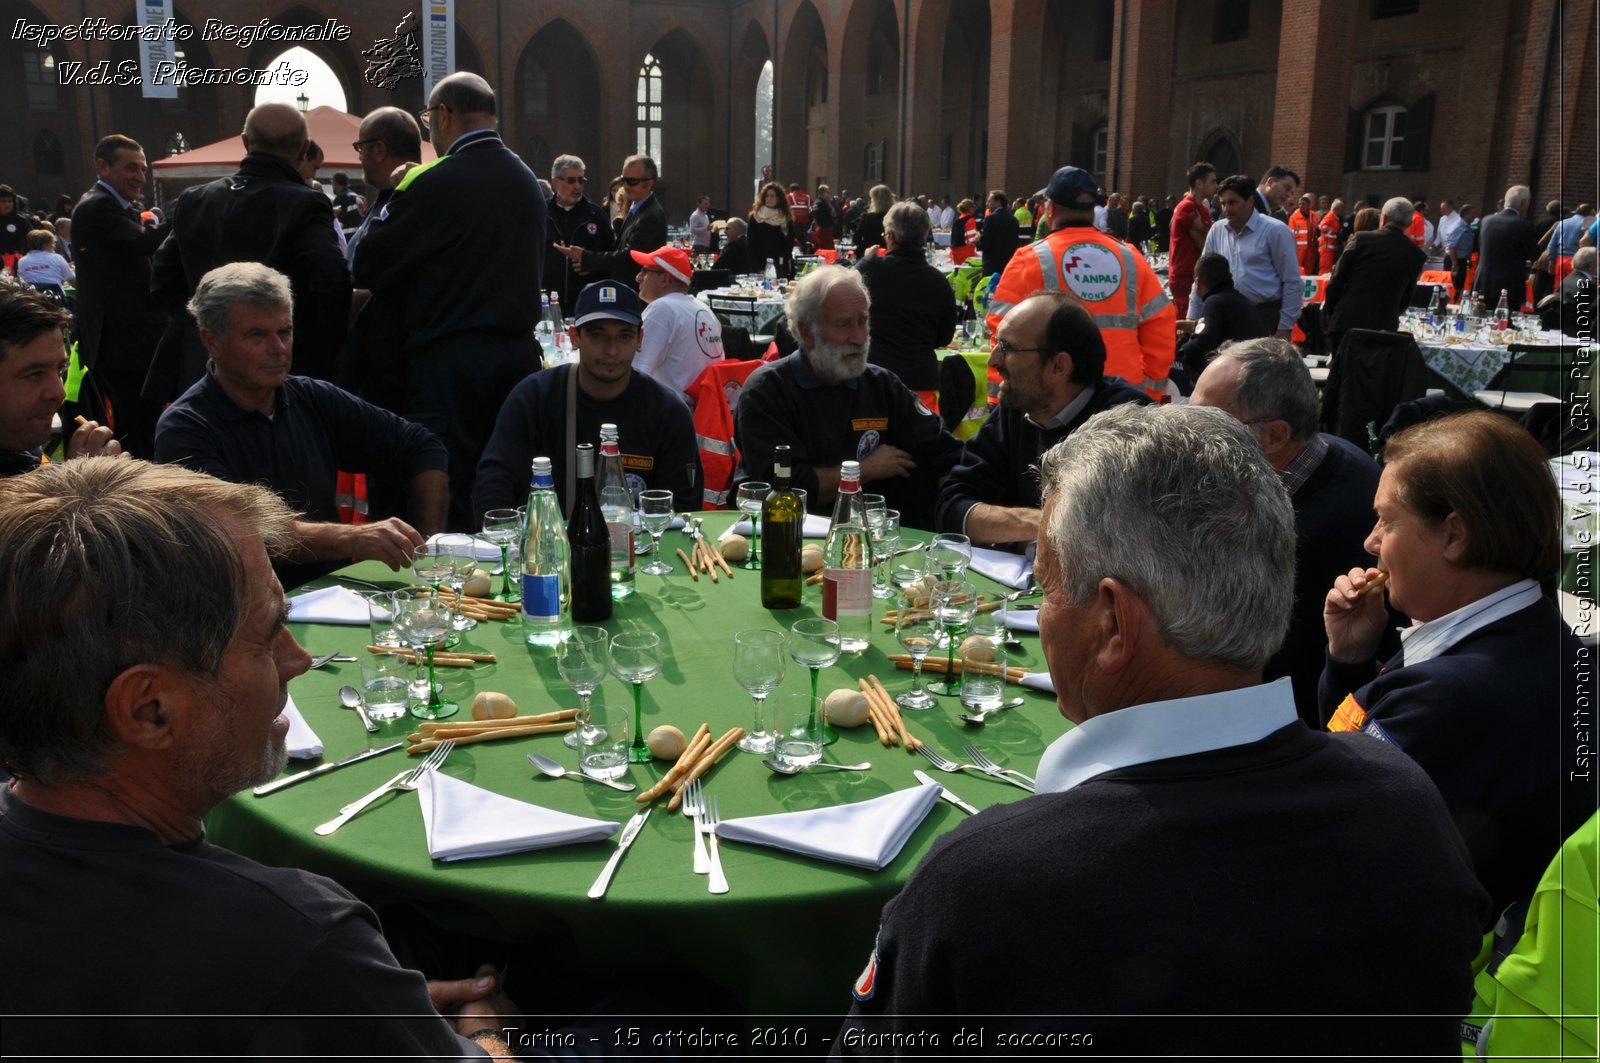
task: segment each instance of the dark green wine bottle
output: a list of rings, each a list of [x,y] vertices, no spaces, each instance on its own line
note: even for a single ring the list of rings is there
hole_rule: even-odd
[[[790,609],[800,607],[802,591],[802,571],[801,554],[805,513],[800,497],[791,487],[791,447],[781,445],[775,448],[774,486],[763,502],[761,541],[762,564],[761,577],[761,604],[768,609]]]

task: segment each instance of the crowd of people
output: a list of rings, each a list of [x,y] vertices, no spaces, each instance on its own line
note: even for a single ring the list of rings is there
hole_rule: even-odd
[[[1052,1030],[1058,1014],[1323,1014],[1347,1017],[1315,1034],[1316,1049],[1449,1054],[1471,996],[1474,957],[1499,912],[1530,897],[1547,862],[1596,809],[1596,787],[1569,770],[1570,718],[1588,659],[1548,596],[1561,560],[1558,497],[1542,449],[1512,419],[1482,410],[1412,425],[1374,456],[1319,428],[1319,393],[1292,338],[1306,276],[1328,272],[1324,331],[1394,329],[1430,254],[1490,297],[1548,271],[1552,298],[1592,301],[1595,213],[1586,203],[1539,230],[1521,184],[1478,223],[1469,204],[1391,198],[1371,215],[1308,193],[1284,165],[1256,178],[1193,165],[1183,197],[1123,196],[1065,165],[1035,194],[901,199],[881,184],[860,199],[762,177],[745,218],[714,219],[708,196],[688,216],[689,247],[672,246],[654,158],[628,156],[603,203],[588,198],[585,161],[560,154],[544,183],[499,138],[494,92],[475,74],[440,80],[417,116],[388,106],[365,116],[357,144],[370,203],[337,178],[332,199],[309,185],[314,146],[297,110],[267,103],[244,117],[240,171],[146,212],[143,147],[117,134],[96,147],[96,187],[38,219],[0,184],[0,245],[20,280],[0,287],[0,667],[14,684],[0,711],[0,766],[16,777],[0,798],[0,935],[34,959],[0,976],[8,1012],[296,1014],[346,1008],[413,1020],[357,1023],[309,1045],[290,1019],[260,1026],[250,1050],[504,1056],[513,1007],[492,972],[430,983],[391,955],[372,913],[338,884],[294,869],[268,869],[203,841],[205,812],[283,767],[283,692],[307,660],[284,625],[283,590],[354,557],[402,567],[427,536],[524,501],[531,458],[548,456],[565,506],[572,449],[612,422],[634,487],[671,489],[679,509],[700,508],[702,468],[690,385],[725,357],[720,323],[693,298],[697,255],[740,273],[852,239],[856,262],[807,269],[788,289],[783,326],[792,346],[749,374],[733,412],[739,479],[768,480],[780,445],[813,513],[831,512],[846,461],[913,526],[1029,555],[1044,595],[1039,634],[1062,714],[1077,726],[1043,753],[1038,796],[987,811],[943,837],[888,908],[845,1027],[892,1035],[910,1015],[1001,1016],[1015,1029]],[[937,412],[938,362],[964,311],[926,252],[936,229],[978,249],[994,282],[986,308],[991,411],[964,442]],[[130,1034],[107,1022],[118,1051],[206,1051],[155,1023]],[[36,966],[73,963],[91,942],[111,973],[68,991]],[[572,355],[540,348],[538,292],[559,298]],[[222,972],[253,950],[248,933],[272,934],[273,958],[235,986]],[[341,519],[339,474],[368,478],[367,520]],[[1040,973],[1013,960],[1025,947],[1096,958]],[[1184,1051],[1177,1027],[1134,1031],[1143,1044]],[[1350,912],[1335,902],[1375,883],[1384,897]]]

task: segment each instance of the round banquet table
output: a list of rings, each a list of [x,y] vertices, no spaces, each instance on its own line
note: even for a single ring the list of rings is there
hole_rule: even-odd
[[[210,840],[272,865],[297,867],[329,876],[375,906],[406,904],[444,930],[546,950],[564,962],[548,999],[518,1002],[529,1011],[575,1005],[630,970],[648,966],[693,971],[730,990],[749,1014],[839,1016],[849,1007],[851,985],[868,958],[882,905],[899,889],[938,836],[967,816],[941,800],[888,867],[871,871],[732,841],[720,847],[731,892],[710,896],[706,877],[692,873],[692,823],[660,799],[601,902],[585,896],[615,846],[614,840],[448,863],[429,859],[416,796],[389,794],[328,838],[312,829],[413,761],[398,749],[260,798],[246,792],[222,803],[207,820]],[[636,575],[636,594],[616,604],[609,631],[650,630],[662,636],[664,672],[644,687],[644,729],[671,722],[689,734],[704,720],[714,736],[751,721],[752,701],[731,675],[733,634],[744,627],[788,628],[796,620],[821,614],[821,588],[807,586],[801,608],[771,612],[759,605],[759,573],[734,565],[733,579],[692,581],[679,562],[672,576]],[[819,772],[790,777],[771,774],[754,755],[732,750],[704,779],[727,819],[860,801],[917,785],[912,770],[923,768],[980,808],[1025,797],[1024,791],[977,774],[939,775],[919,755],[880,746],[871,725],[842,732],[824,759],[874,764],[870,772]],[[577,757],[555,734],[458,746],[442,771],[503,796],[621,824],[639,808],[631,795],[593,784],[540,776],[524,755],[540,751],[573,768]],[[516,621],[482,624],[464,635],[464,649],[492,651],[499,660],[470,669],[439,669],[447,698],[461,704],[464,719],[475,691],[511,693],[523,714],[576,706],[576,697],[559,676],[552,650],[526,646]],[[959,721],[956,699],[941,698],[936,710],[904,713],[912,732],[949,756],[971,741],[1000,763],[1032,774],[1043,748],[1069,728],[1049,695],[1015,687],[1026,701],[975,729]],[[354,713],[337,706],[338,687],[359,684],[359,665],[335,663],[292,681],[289,694],[325,745],[323,763],[401,738],[416,724],[409,716],[368,736]],[[909,688],[910,675],[883,657],[900,651],[891,627],[878,622],[889,603],[875,600],[873,646],[822,671],[823,693],[875,673],[894,695]],[[310,652],[365,654],[366,627],[292,623],[292,631]],[[400,587],[411,580],[375,562],[345,568],[339,575]],[[1037,636],[1026,634],[1008,663],[1043,671]],[[626,778],[645,790],[671,765],[661,762],[630,766]],[[594,697],[609,704],[632,706],[629,688],[611,676]],[[777,695],[809,690],[809,671],[791,662]],[[705,531],[714,539],[738,514],[705,513]],[[663,535],[664,557],[690,544],[683,532]],[[1003,896],[1004,871],[996,869],[996,896],[973,901],[992,904]],[[978,575],[969,576],[988,594],[1005,589]],[[928,536],[907,531],[902,546]],[[290,761],[290,773],[318,762]]]

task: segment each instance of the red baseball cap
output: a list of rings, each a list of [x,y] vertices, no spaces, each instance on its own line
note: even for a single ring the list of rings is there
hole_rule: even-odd
[[[650,252],[630,251],[631,258],[641,266],[655,266],[685,284],[691,283],[693,267],[688,253],[681,248],[673,247],[664,247]]]

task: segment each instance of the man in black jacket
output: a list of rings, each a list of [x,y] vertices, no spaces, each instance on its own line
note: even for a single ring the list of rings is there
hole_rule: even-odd
[[[475,531],[471,510],[472,477],[505,394],[523,377],[540,367],[540,353],[532,335],[538,318],[543,258],[537,252],[546,237],[546,203],[536,177],[496,134],[496,100],[487,82],[477,75],[461,71],[440,81],[431,93],[424,123],[440,158],[407,174],[360,242],[353,266],[353,280],[404,315],[405,335],[399,349],[406,375],[402,415],[427,427],[443,440],[449,453],[451,488],[449,527]]]
[[[563,245],[604,254],[612,249],[613,232],[606,209],[585,196],[586,163],[575,155],[565,154],[555,158],[551,168],[552,197],[548,202],[548,232],[544,265],[544,291],[559,297],[564,314],[571,315],[574,311],[577,295],[588,282],[578,275],[574,263],[557,249]]]
[[[615,248],[609,251],[587,250],[583,247],[564,243],[555,243],[554,248],[570,260],[585,284],[610,277],[637,289],[638,264],[631,257],[631,251],[654,251],[667,242],[667,224],[664,210],[653,192],[658,173],[656,162],[650,156],[634,155],[625,160],[621,175],[630,209],[617,236]]]
[[[166,319],[151,299],[151,257],[170,231],[170,223],[152,229],[142,226],[135,202],[142,190],[148,167],[140,144],[125,136],[114,134],[101,139],[94,153],[99,180],[73,209],[80,355],[111,402],[117,436],[126,452],[145,459],[153,455],[153,435],[161,404],[147,400],[140,394]]]
[[[1395,331],[1402,310],[1407,306],[1427,257],[1405,232],[1415,211],[1410,201],[1397,196],[1384,203],[1381,229],[1354,235],[1336,265],[1325,292],[1324,317],[1329,349],[1336,352],[1343,333],[1352,328]]]
[[[1009,208],[1006,195],[1000,190],[990,191],[986,204],[988,212],[983,221],[978,246],[983,263],[985,274],[1003,273],[1019,245],[1019,223]]]
[[[1082,426],[1092,415],[1116,405],[1149,402],[1143,391],[1118,377],[1104,375],[1105,347],[1094,318],[1069,293],[1041,290],[1021,300],[999,323],[989,365],[1000,375],[999,405],[967,443],[961,462],[952,470],[939,495],[935,529],[966,533],[975,543],[1028,544],[1036,538],[1039,526],[1040,486],[1037,467],[1042,454]]]
[[[1193,291],[1201,297],[1201,312],[1197,320],[1178,322],[1178,332],[1188,336],[1178,345],[1177,358],[1188,375],[1186,385],[1192,387],[1218,348],[1227,341],[1252,339],[1268,335],[1259,316],[1250,301],[1234,288],[1228,260],[1224,255],[1211,253],[1201,256],[1196,266]]]
[[[1531,192],[1527,186],[1517,185],[1507,189],[1504,210],[1484,218],[1480,224],[1478,237],[1479,259],[1473,289],[1492,309],[1504,289],[1508,294],[1512,311],[1519,309],[1524,299],[1525,285],[1531,262],[1540,255],[1538,232],[1526,216],[1531,202]]]
[[[171,402],[203,376],[207,357],[194,321],[184,307],[204,275],[220,265],[242,261],[261,262],[288,276],[295,292],[296,365],[302,375],[330,379],[348,324],[351,285],[328,198],[308,185],[295,168],[308,156],[309,135],[304,115],[288,104],[263,104],[248,112],[241,137],[246,154],[235,174],[183,192],[172,209],[173,231],[156,253],[150,290],[172,315],[146,384],[146,395],[159,402]]]
[[[725,224],[723,247],[716,260],[714,268],[727,271],[735,277],[752,272],[749,255],[745,221],[740,218],[729,218]]]
[[[932,392],[938,389],[938,366],[935,350],[949,344],[956,326],[956,308],[952,288],[942,273],[926,261],[925,248],[929,233],[929,213],[913,202],[899,202],[885,215],[885,241],[889,252],[861,260],[856,267],[867,288],[871,302],[870,313],[871,362],[896,374],[914,392]]]

